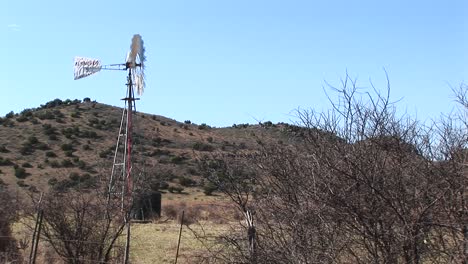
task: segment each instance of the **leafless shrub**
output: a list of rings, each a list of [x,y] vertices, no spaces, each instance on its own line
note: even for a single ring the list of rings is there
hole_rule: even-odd
[[[97,193],[67,192],[69,193],[51,193],[45,194],[40,204],[35,204],[36,208],[40,207],[43,212],[43,221],[42,234],[44,237],[43,241],[48,242],[59,256],[67,263],[84,263],[101,262],[105,263],[115,261],[115,247],[118,237],[122,233],[125,223],[124,218],[127,216],[120,210],[120,201],[115,201],[111,199],[107,201],[106,197]],[[31,210],[30,216],[34,217],[34,210]]]
[[[325,113],[301,110],[297,112],[301,122],[290,144],[261,144],[258,153],[239,153],[235,157],[214,155],[200,161],[201,172],[222,191],[226,193],[242,213],[252,212],[255,220],[256,238],[254,251],[249,245],[247,231],[251,227],[242,222],[228,234],[218,237],[218,247],[209,247],[210,257],[202,260],[208,263],[215,261],[232,263],[467,263],[468,249],[468,218],[466,196],[468,181],[467,165],[468,131],[466,124],[466,89],[456,96],[463,107],[461,115],[446,117],[430,127],[406,116],[397,116],[395,105],[389,100],[390,84],[385,94],[379,93],[375,88],[373,94],[359,91],[356,82],[347,75],[339,88],[331,87],[338,95],[338,101],[333,101],[333,111]]]
[[[7,192],[3,191],[0,186],[0,251],[0,261],[16,263],[20,263],[22,258],[17,247],[17,241],[13,238],[12,233],[11,226],[16,219],[17,221],[17,216],[16,207],[11,205],[16,204],[14,200]]]

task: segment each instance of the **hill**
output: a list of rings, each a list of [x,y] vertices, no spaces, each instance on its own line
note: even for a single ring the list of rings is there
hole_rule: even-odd
[[[86,97],[84,100],[64,100],[56,99],[36,108],[28,109],[16,114],[11,112],[0,119],[0,185],[11,192],[22,193],[26,190],[37,192],[53,189],[62,190],[92,186],[106,181],[110,173],[123,109],[95,102]],[[181,122],[162,116],[137,112],[135,116],[134,141],[134,166],[154,178],[164,179],[159,188],[180,191],[188,187],[200,190],[204,183],[198,172],[196,158],[211,153],[223,152],[232,153],[242,150],[254,150],[257,145],[257,139],[278,141],[286,138],[285,134],[292,126],[285,124],[274,125],[270,121],[257,125],[242,124],[224,128],[213,128],[205,124],[193,124],[188,120]]]

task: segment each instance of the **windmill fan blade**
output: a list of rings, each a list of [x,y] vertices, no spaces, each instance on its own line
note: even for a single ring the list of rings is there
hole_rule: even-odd
[[[142,63],[146,60],[144,52],[145,52],[144,45],[144,43],[141,37],[141,35],[137,34],[135,34],[132,39],[132,42],[130,48],[130,53],[127,59],[127,62],[136,63],[137,63],[137,56],[138,54],[139,59],[138,63]]]
[[[130,51],[127,57],[127,63],[129,63],[130,67],[134,69],[133,74],[133,79],[137,94],[141,95],[143,93],[145,86],[145,82],[144,71],[145,67],[144,63],[146,60],[144,44],[140,34],[135,34],[132,39],[132,42],[130,47]]]
[[[140,74],[137,74],[135,77],[135,82],[136,90],[138,95],[142,95],[144,91],[145,83],[144,76]]]
[[[96,73],[100,71],[102,67],[100,60],[96,59],[87,58],[81,57],[75,57],[74,62],[74,80],[80,79]]]

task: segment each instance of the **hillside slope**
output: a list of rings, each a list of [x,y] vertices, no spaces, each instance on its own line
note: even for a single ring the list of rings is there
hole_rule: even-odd
[[[113,157],[123,109],[90,101],[70,100],[63,101],[56,99],[38,108],[25,110],[18,114],[10,113],[0,119],[0,185],[5,189],[21,193],[25,190],[38,191],[46,191],[51,189],[62,190],[72,188],[92,186],[107,180],[112,166]],[[179,187],[202,187],[203,183],[197,171],[196,158],[209,153],[222,152],[234,152],[240,150],[255,150],[257,137],[263,140],[281,140],[289,125],[274,125],[268,122],[263,125],[237,125],[226,128],[212,128],[205,124],[196,125],[188,121],[180,122],[161,116],[142,113],[136,113],[134,135],[135,147],[134,151],[135,167],[155,177],[166,179],[167,183],[163,188],[170,186]]]

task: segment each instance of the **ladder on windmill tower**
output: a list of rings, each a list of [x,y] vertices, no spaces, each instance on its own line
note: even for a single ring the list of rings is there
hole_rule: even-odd
[[[133,190],[132,163],[133,137],[133,115],[136,111],[135,101],[140,99],[134,96],[134,86],[132,78],[132,71],[129,70],[127,81],[127,90],[126,97],[122,99],[125,103],[122,113],[119,132],[114,153],[114,156],[112,169],[108,184],[108,199],[112,199],[121,198],[121,207],[125,208],[126,197],[130,198]]]
[[[101,65],[100,60],[80,57],[75,57],[75,64],[74,68],[75,80],[83,78],[103,70],[123,70],[128,72],[126,87],[127,86],[126,97],[122,99],[125,103],[122,114],[119,132],[117,139],[111,173],[107,182],[107,200],[120,199],[122,212],[132,206],[133,194],[133,184],[134,180],[132,175],[133,125],[133,114],[136,112],[135,101],[140,99],[134,97],[135,90],[140,95],[142,94],[145,86],[144,72],[145,52],[143,41],[140,35],[136,34],[133,37],[129,52],[125,63],[119,64]]]

